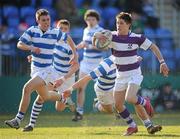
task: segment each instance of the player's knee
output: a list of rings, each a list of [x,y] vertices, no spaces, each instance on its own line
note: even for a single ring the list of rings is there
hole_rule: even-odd
[[[65,105],[58,106],[56,105],[55,109],[56,107],[56,111],[60,112],[64,111],[65,107]]]
[[[85,88],[84,87],[81,87],[78,89],[78,93],[81,93],[79,94],[84,93]]]
[[[102,108],[103,112],[107,113],[108,114],[112,114],[113,112],[113,110],[112,105],[102,105]]]
[[[50,99],[50,97],[49,96],[46,96],[42,97],[44,102],[47,101],[51,100]]]
[[[114,113],[113,112],[112,108],[106,108],[106,113],[110,114]]]
[[[41,98],[43,97],[39,97],[36,102],[40,104],[43,104],[44,102],[45,101]]]
[[[41,95],[41,98],[43,102],[47,101],[51,99],[51,96],[48,94],[43,94],[45,95]]]
[[[23,93],[24,95],[28,95],[31,94],[32,90],[31,86],[29,84],[25,84],[23,87]]]
[[[126,102],[130,103],[134,103],[134,100],[132,96],[126,96],[125,99]]]

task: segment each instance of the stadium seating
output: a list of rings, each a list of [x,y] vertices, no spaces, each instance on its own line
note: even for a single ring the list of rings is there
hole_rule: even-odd
[[[16,28],[19,24],[20,23],[19,16],[19,12],[17,7],[13,6],[4,6],[3,9],[3,15],[4,17],[7,21],[7,23],[9,27],[13,27]]]
[[[34,7],[28,6],[24,7],[21,7],[20,12],[20,16],[22,20],[30,26],[34,25],[35,23],[35,18],[34,20],[35,12],[36,12]]]
[[[158,41],[161,48],[163,48],[168,49],[173,47],[173,41],[172,37],[173,39],[172,32],[170,30],[162,28],[158,28],[156,31],[156,37],[160,40]]]
[[[180,69],[180,48],[175,48],[175,57],[176,65],[177,67],[176,66],[177,70]]]
[[[144,30],[144,35],[150,39],[151,41],[155,42],[156,35],[154,30],[153,29],[149,27],[145,27]]]
[[[53,1],[55,0],[41,0],[41,2],[40,6],[43,7],[50,7],[48,8],[53,7]]]

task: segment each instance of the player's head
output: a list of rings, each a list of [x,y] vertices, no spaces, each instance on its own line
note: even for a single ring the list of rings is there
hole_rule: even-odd
[[[65,19],[60,19],[62,20],[59,20],[57,24],[57,28],[60,28],[62,32],[64,32],[68,33],[70,30],[70,22],[69,21]]]
[[[36,20],[38,24],[38,26],[39,26],[41,30],[46,31],[47,31],[50,26],[51,19],[49,13],[46,9],[39,9],[38,11],[37,9],[36,16]]]
[[[129,32],[132,22],[132,19],[131,14],[123,12],[119,13],[116,17],[116,27],[118,32],[123,35],[127,33],[128,32]]]
[[[100,19],[99,13],[97,11],[93,10],[87,10],[84,16],[84,19],[88,27],[93,27],[98,24],[98,23]]]

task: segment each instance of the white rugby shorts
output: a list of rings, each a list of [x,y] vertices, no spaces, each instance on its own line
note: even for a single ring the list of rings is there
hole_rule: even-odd
[[[42,79],[43,79],[46,84],[51,83],[52,83],[56,80],[64,76],[64,74],[61,74],[52,67],[50,68],[49,68],[45,70],[39,71],[41,72],[37,72],[36,76],[38,76]],[[61,93],[70,87],[75,83],[75,75],[73,74],[70,78],[66,79],[62,85],[56,89],[59,93]]]
[[[94,87],[96,94],[97,97],[99,102],[104,105],[109,105],[114,104],[113,91],[113,90],[109,92],[104,92],[99,90],[97,86],[95,85]]]
[[[143,75],[139,74],[135,75],[137,74],[125,77],[120,77],[120,76],[116,78],[115,84],[114,91],[122,91],[126,90],[129,84],[135,84],[139,86],[140,86],[143,79]]]

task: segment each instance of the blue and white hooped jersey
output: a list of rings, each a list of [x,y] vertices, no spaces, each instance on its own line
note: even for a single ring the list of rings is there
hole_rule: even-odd
[[[84,41],[88,44],[88,48],[84,48],[83,59],[87,59],[91,61],[92,59],[92,62],[96,62],[97,59],[101,59],[102,57],[102,51],[98,50],[92,48],[92,38],[95,32],[98,32],[104,30],[103,28],[98,25],[96,25],[96,26],[90,29],[89,28],[85,28],[83,34],[83,41]]]
[[[20,41],[28,45],[31,45],[40,48],[41,51],[40,54],[36,54],[32,52],[32,57],[31,68],[44,68],[52,65],[53,56],[54,46],[55,48],[55,43],[60,40],[65,41],[66,41],[67,37],[67,34],[62,32],[59,29],[55,28],[49,28],[44,34],[38,26],[32,26],[23,33],[23,35],[19,38],[19,42]]]
[[[66,75],[64,74],[68,73],[69,70],[71,65],[70,66],[69,62],[73,55],[72,49],[70,47],[67,43],[61,41],[57,43],[56,43],[53,56],[53,65],[54,69],[60,73],[62,75]]]
[[[116,66],[113,62],[113,56],[109,56],[111,57],[105,59],[100,63],[98,67],[91,72],[90,71],[90,75],[94,80],[97,79],[97,80],[95,84],[97,87],[99,91],[104,92],[109,92],[113,91],[114,85],[115,85],[116,73]]]

